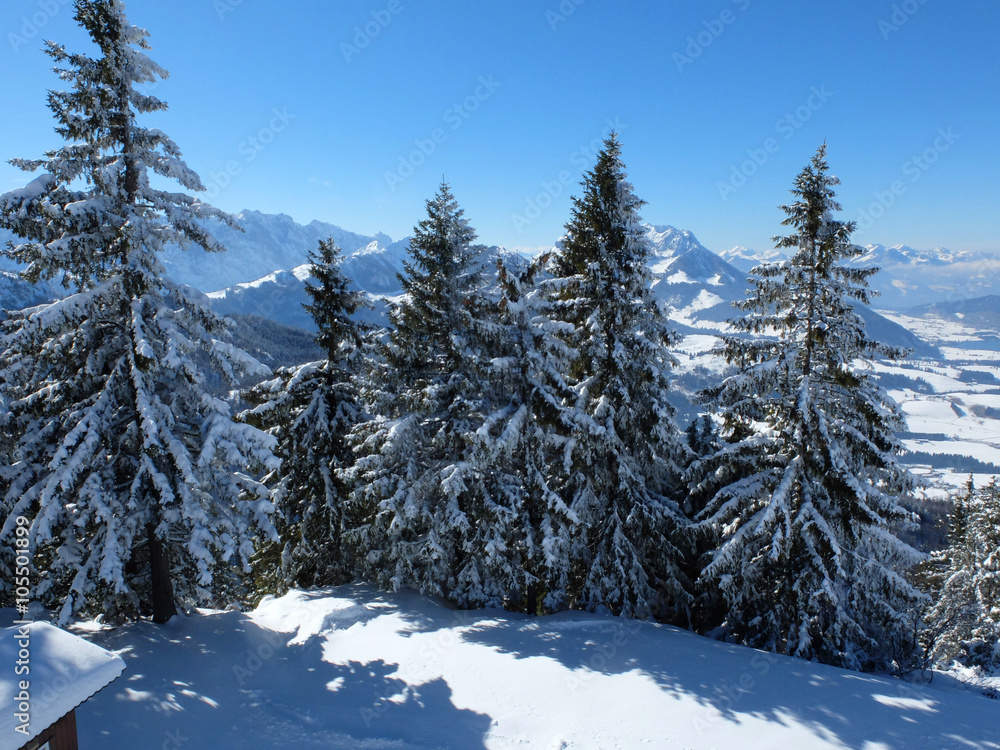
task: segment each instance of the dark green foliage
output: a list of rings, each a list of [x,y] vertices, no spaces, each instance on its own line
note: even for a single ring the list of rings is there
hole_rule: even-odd
[[[339,270],[340,252],[332,239],[321,241],[317,252],[310,254],[312,281],[305,286],[311,302],[305,306],[317,324],[316,342],[326,356],[323,360],[277,371],[277,379],[260,384],[244,394],[246,399],[254,408],[242,415],[245,421],[269,432],[277,441],[276,453],[282,465],[265,478],[275,503],[278,540],[264,545],[257,557],[258,591],[283,593],[292,587],[304,588],[343,583],[352,577],[353,566],[344,549],[345,507],[349,486],[343,478],[353,461],[346,437],[363,417],[355,377],[365,330],[351,318],[365,303],[362,293],[349,290],[349,283]]]
[[[166,103],[137,89],[167,74],[147,57],[147,33],[129,23],[120,0],[75,0],[75,17],[96,47],[97,57],[71,53],[49,41],[46,50],[70,91],[50,92],[49,104],[66,144],[39,159],[12,161],[23,170],[44,172],[24,188],[0,196],[0,225],[25,240],[4,252],[27,267],[22,276],[30,281],[57,279],[74,293],[29,313],[12,311],[0,330],[0,397],[8,407],[12,463],[0,469],[2,538],[9,537],[15,517],[30,517],[38,600],[59,608],[62,621],[78,612],[103,614],[110,619],[149,615],[162,623],[181,605],[214,604],[228,597],[230,574],[249,563],[252,535],[273,533],[264,488],[250,477],[273,461],[265,435],[232,421],[227,402],[212,397],[208,384],[212,376],[232,387],[242,374],[260,374],[263,367],[226,342],[227,323],[209,310],[203,297],[169,281],[159,257],[166,244],[195,245],[209,252],[223,249],[203,228],[206,219],[234,220],[182,191],[154,189],[150,173],[195,192],[205,188],[182,160],[178,147],[160,130],[140,127],[137,116],[166,109]]]
[[[232,342],[237,346],[271,368],[288,367],[318,360],[322,357],[322,351],[318,345],[314,334],[299,328],[283,325],[269,319],[254,315],[228,315],[234,324],[231,330]]]
[[[363,557],[363,575],[388,588],[410,587],[448,597],[462,605],[502,604],[517,585],[506,578],[506,528],[516,514],[503,497],[495,497],[487,480],[492,472],[479,445],[478,432],[495,405],[488,378],[484,338],[493,306],[485,295],[481,248],[473,245],[475,234],[445,183],[427,205],[428,216],[416,226],[401,282],[407,298],[392,312],[393,328],[370,377],[370,396],[383,418],[361,426],[353,439],[359,456],[352,478],[356,485],[351,504],[362,523],[351,535],[354,547]]]
[[[562,465],[555,473],[563,500],[575,522],[568,546],[571,569],[567,598],[569,604],[589,609],[605,608],[628,615],[684,619],[689,598],[680,564],[683,554],[676,545],[676,532],[685,519],[676,502],[680,494],[680,475],[689,455],[667,400],[668,374],[675,362],[667,349],[677,340],[651,291],[648,245],[638,212],[642,205],[628,182],[616,134],[605,142],[593,170],[586,174],[561,246],[551,265],[555,278],[548,284],[552,302],[551,319],[564,326],[563,339],[572,351],[565,377],[572,393],[559,418],[566,443]]]

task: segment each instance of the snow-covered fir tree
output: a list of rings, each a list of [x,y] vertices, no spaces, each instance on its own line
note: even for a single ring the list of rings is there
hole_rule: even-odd
[[[12,411],[8,426],[15,440],[14,462],[2,468],[2,539],[9,539],[16,516],[30,517],[38,599],[59,607],[62,620],[87,609],[111,617],[151,614],[156,622],[166,621],[181,604],[212,602],[222,571],[247,569],[255,534],[273,534],[267,490],[247,473],[274,463],[271,438],[251,426],[233,423],[229,403],[211,392],[206,375],[214,371],[233,383],[240,373],[266,374],[267,369],[223,340],[228,329],[199,292],[168,281],[158,255],[168,242],[215,251],[223,249],[202,226],[205,219],[232,220],[188,194],[153,188],[150,172],[194,192],[204,188],[197,175],[184,164],[177,146],[162,131],[140,127],[136,116],[165,109],[167,105],[137,88],[167,74],[146,56],[147,32],[128,23],[120,0],[75,0],[75,17],[100,51],[95,57],[72,53],[52,42],[47,49],[69,91],[49,93],[49,104],[66,144],[38,159],[12,162],[27,171],[44,171],[26,187],[0,196],[0,225],[25,239],[5,254],[28,267],[22,275],[29,280],[59,279],[74,292],[59,302],[10,315],[0,334],[0,388]]]
[[[353,291],[339,267],[341,252],[332,239],[321,241],[318,250],[310,255],[312,280],[305,285],[311,303],[306,305],[318,328],[317,342],[327,356],[324,360],[276,371],[277,378],[262,383],[244,394],[253,408],[240,417],[275,436],[281,467],[263,479],[271,488],[276,510],[275,524],[280,540],[266,545],[259,555],[257,566],[266,590],[282,593],[292,586],[304,588],[344,583],[351,578],[352,565],[346,558],[342,542],[345,523],[344,506],[349,489],[343,477],[352,460],[347,437],[363,416],[354,375],[360,361],[366,328],[351,317],[367,303],[362,292]]]
[[[724,414],[723,445],[716,454],[692,466],[696,503],[705,505],[698,519],[701,530],[715,533],[718,546],[700,581],[721,600],[720,621],[703,623],[708,630],[759,648],[856,669],[882,669],[904,664],[915,654],[915,608],[923,597],[902,575],[922,557],[893,533],[912,518],[899,501],[911,486],[911,475],[897,462],[904,419],[899,407],[878,384],[866,360],[899,357],[903,352],[872,340],[854,304],[869,304],[868,279],[877,271],[844,265],[862,251],[849,240],[855,225],[834,219],[836,178],[829,176],[824,144],[794,182],[792,204],[781,207],[794,234],[775,238],[778,247],[795,251],[789,260],[753,268],[748,298],[735,304],[746,316],[730,321],[735,334],[725,337],[720,353],[738,371],[707,395]]]
[[[680,477],[689,452],[674,419],[674,412],[667,400],[668,376],[674,360],[668,348],[676,339],[651,289],[651,276],[647,265],[650,252],[639,214],[643,202],[635,196],[627,177],[615,133],[606,140],[594,168],[585,175],[566,233],[552,262],[553,279],[549,286],[556,302],[554,319],[573,328],[565,340],[575,351],[567,376],[572,386],[571,409],[561,416],[567,433],[559,491],[576,521],[569,552],[572,568],[570,588],[571,605],[588,609],[607,608],[613,612],[642,617],[684,618],[688,597],[681,570],[683,555],[676,543],[678,529],[686,522],[677,502],[681,488]]]
[[[495,574],[509,585],[511,594],[504,606],[534,614],[566,608],[569,599],[570,545],[578,522],[557,490],[567,439],[560,425],[570,424],[568,403],[573,402],[573,392],[565,376],[573,360],[573,352],[556,332],[572,328],[552,321],[552,303],[542,276],[550,256],[543,254],[523,268],[510,268],[498,262],[500,298],[496,322],[486,328],[486,348],[490,358],[489,377],[498,406],[476,433],[476,448],[487,471],[485,478],[490,494],[511,511],[500,533],[504,553],[493,558],[502,566]]]
[[[995,477],[979,496],[979,500],[974,508],[971,521],[972,539],[976,554],[976,575],[974,588],[979,608],[979,615],[971,633],[968,649],[970,660],[976,664],[992,667],[1000,666],[1000,484]]]
[[[504,529],[515,516],[506,498],[492,495],[475,436],[494,406],[485,374],[484,329],[489,323],[481,247],[474,245],[475,234],[445,183],[427,203],[428,217],[419,223],[410,242],[410,257],[400,278],[406,297],[391,314],[393,328],[370,379],[374,390],[373,411],[383,416],[360,426],[353,438],[358,456],[351,478],[355,486],[350,507],[361,523],[349,533],[364,576],[392,589],[409,587],[450,598],[463,606],[499,605],[510,596],[511,583],[496,576],[496,570],[505,568]]]
[[[956,660],[968,666],[991,667],[1000,664],[1000,485],[995,478],[985,487],[976,491],[971,479],[965,492],[956,498],[950,517],[948,549],[932,557],[931,593],[933,604],[925,615],[928,656],[931,663],[947,668]]]

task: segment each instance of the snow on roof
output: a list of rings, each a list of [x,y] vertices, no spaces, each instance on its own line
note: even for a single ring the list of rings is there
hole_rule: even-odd
[[[6,708],[0,712],[0,738],[24,737],[25,743],[119,677],[126,667],[122,658],[84,639],[42,621],[0,630],[0,704]],[[14,730],[23,723],[16,718],[14,709],[20,691],[19,682],[23,680],[29,681],[30,718],[27,737]],[[26,660],[19,654],[26,639],[29,655]],[[17,674],[19,661],[30,670],[27,674]]]

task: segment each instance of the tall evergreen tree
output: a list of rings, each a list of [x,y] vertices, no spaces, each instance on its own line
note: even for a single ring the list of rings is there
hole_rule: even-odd
[[[49,104],[66,144],[37,160],[13,160],[23,170],[45,172],[25,188],[0,196],[0,225],[26,240],[5,253],[28,268],[22,274],[31,281],[58,278],[76,292],[53,304],[10,315],[0,334],[0,387],[12,410],[9,425],[15,437],[14,463],[2,468],[3,538],[9,538],[16,516],[29,516],[40,600],[61,606],[61,619],[89,607],[112,617],[151,613],[158,623],[175,613],[175,602],[212,602],[215,572],[248,565],[254,533],[273,534],[266,489],[247,474],[247,468],[272,464],[271,439],[251,426],[234,424],[228,403],[212,395],[206,381],[206,363],[232,383],[241,372],[266,373],[266,368],[225,342],[226,322],[211,312],[202,294],[167,280],[158,254],[170,242],[215,251],[223,249],[202,226],[203,219],[232,219],[187,194],[152,188],[149,172],[194,191],[204,189],[197,175],[186,166],[176,145],[161,131],[138,126],[137,115],[166,109],[165,103],[135,88],[167,74],[146,56],[147,32],[128,23],[120,0],[75,0],[75,18],[100,50],[96,57],[70,53],[54,42],[46,48],[71,91],[49,93]]]
[[[899,504],[899,497],[911,487],[911,477],[896,459],[901,447],[895,433],[904,427],[904,416],[863,362],[877,356],[896,359],[904,352],[871,340],[854,304],[869,304],[868,279],[877,271],[843,265],[862,251],[849,240],[855,225],[834,220],[836,178],[828,175],[824,144],[794,182],[794,203],[781,207],[794,234],[775,238],[778,247],[795,251],[789,260],[753,268],[748,299],[735,304],[747,314],[730,322],[735,334],[726,337],[720,352],[739,371],[707,395],[723,410],[725,446],[691,468],[695,497],[705,502],[699,526],[716,531],[720,545],[701,577],[725,602],[718,632],[759,648],[858,669],[888,668],[914,654],[914,611],[922,595],[902,577],[922,556],[894,536],[894,530],[912,518]]]
[[[445,183],[435,197],[427,203],[428,217],[419,223],[410,242],[410,257],[400,278],[407,298],[392,312],[392,329],[374,377],[376,411],[384,417],[361,426],[354,436],[359,456],[353,474],[352,510],[363,522],[351,534],[366,576],[389,588],[411,587],[450,598],[462,605],[503,604],[510,585],[493,577],[505,548],[500,530],[510,521],[512,509],[489,491],[481,454],[476,448],[476,434],[493,407],[485,374],[484,331],[488,322],[481,248],[473,244],[476,236]]]
[[[312,303],[304,305],[315,321],[318,330],[317,341],[327,357],[323,360],[277,371],[277,378],[260,384],[244,394],[253,408],[241,417],[275,437],[281,466],[263,480],[272,488],[279,541],[267,546],[260,556],[259,565],[268,590],[283,592],[294,586],[303,588],[343,583],[351,577],[352,564],[346,557],[342,542],[345,524],[344,507],[349,488],[343,477],[352,462],[347,436],[363,417],[355,378],[366,329],[351,317],[367,303],[362,292],[349,290],[349,282],[339,270],[341,252],[332,238],[319,243],[318,251],[310,254],[312,282],[306,282],[306,291]]]
[[[668,374],[675,361],[667,349],[676,339],[650,288],[649,248],[639,214],[643,202],[635,196],[627,178],[616,134],[606,140],[593,170],[586,174],[561,246],[552,263],[558,321],[573,327],[566,340],[576,353],[567,374],[573,390],[561,492],[578,525],[573,533],[570,557],[573,567],[572,604],[589,609],[604,607],[625,615],[677,617],[686,610],[688,597],[680,565],[683,557],[674,540],[685,519],[677,504],[681,474],[688,452],[667,399]]]

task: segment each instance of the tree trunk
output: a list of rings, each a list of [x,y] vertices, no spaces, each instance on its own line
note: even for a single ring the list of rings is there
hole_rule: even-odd
[[[160,624],[166,622],[177,613],[175,602],[169,563],[162,544],[156,533],[154,524],[148,524],[147,529],[149,548],[150,579],[153,613],[153,622]]]
[[[536,584],[532,582],[528,584],[526,595],[526,609],[528,615],[535,616],[539,614],[538,590]]]

